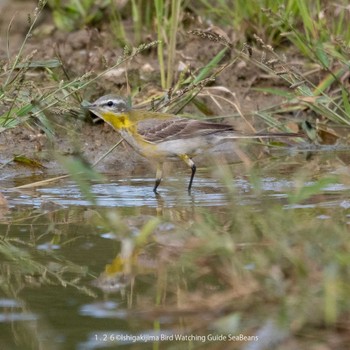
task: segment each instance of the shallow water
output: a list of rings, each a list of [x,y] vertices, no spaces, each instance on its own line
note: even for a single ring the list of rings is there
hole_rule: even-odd
[[[174,207],[198,205],[202,207],[222,207],[228,204],[231,199],[227,194],[227,185],[214,178],[197,175],[192,191],[190,195],[186,191],[187,185],[183,179],[168,177],[159,188],[159,196],[155,196],[152,190],[154,183],[154,178],[130,178],[121,180],[110,178],[104,183],[91,184],[91,192],[96,199],[95,207],[104,208],[112,207],[129,208],[145,207],[156,208],[161,204],[167,207]],[[25,208],[40,209],[48,203],[53,203],[64,208],[73,207],[92,207],[91,202],[82,195],[78,185],[67,179],[57,181],[58,183],[49,184],[45,187],[37,187],[33,189],[23,189],[5,192],[10,208]],[[287,198],[289,193],[294,187],[294,179],[275,177],[270,175],[260,179],[259,187],[263,197],[272,199]],[[229,183],[244,205],[255,199],[254,188],[248,177],[237,177]],[[340,193],[350,189],[350,185],[339,183],[333,183],[323,187],[324,194],[329,195],[335,194],[336,199]],[[35,177],[21,178],[21,183],[29,183],[37,181]],[[303,186],[311,186],[316,182],[310,181],[304,181]],[[329,204],[324,203],[314,203],[314,206],[324,206]],[[334,203],[330,205],[341,205]]]
[[[224,186],[212,179],[204,178],[200,178],[196,179],[195,187],[189,196],[184,185],[181,190],[179,186],[175,188],[171,188],[171,183],[177,180],[170,178],[167,182],[167,186],[159,189],[160,197],[158,198],[153,194],[152,189],[154,181],[152,177],[148,179],[131,179],[128,181],[118,181],[112,180],[108,183],[102,184],[92,184],[91,191],[96,198],[98,207],[119,207],[123,208],[128,207],[132,208],[145,206],[152,208],[158,207],[160,198],[165,202],[167,207],[175,207],[180,205],[187,205],[198,204],[211,207],[222,206],[227,203]],[[55,185],[45,188],[39,188],[35,190],[35,195],[31,194],[32,191],[23,191],[19,195],[12,193],[8,195],[9,203],[11,207],[23,207],[40,208],[44,202],[52,201],[59,205],[68,206],[88,207],[92,204],[84,198],[81,194],[78,186],[72,182],[66,181],[63,188],[59,186]],[[266,191],[278,192],[278,188],[285,186],[287,184],[277,180],[274,184],[269,183],[272,179],[266,179]],[[249,191],[250,186],[248,182],[244,180],[238,180],[234,183],[238,191]]]
[[[126,179],[107,177],[106,183],[92,183],[91,191],[97,200],[93,205],[83,197],[77,185],[69,179],[52,183],[47,186],[17,191],[4,191],[8,204],[8,209],[2,209],[0,227],[3,245],[0,245],[1,268],[0,273],[0,349],[94,349],[123,347],[133,349],[147,349],[183,346],[188,349],[201,344],[200,331],[193,325],[213,316],[204,312],[202,308],[182,312],[174,309],[174,305],[160,302],[166,293],[173,295],[172,275],[164,272],[158,258],[151,255],[153,249],[161,247],[168,263],[177,248],[183,249],[181,244],[183,237],[177,233],[186,234],[186,227],[200,225],[201,215],[212,215],[225,221],[230,219],[233,202],[249,211],[260,211],[263,205],[280,205],[284,210],[303,211],[308,221],[309,215],[321,221],[331,219],[336,211],[342,210],[345,216],[350,206],[349,193],[350,185],[342,182],[327,184],[321,193],[299,203],[292,203],[288,198],[295,188],[294,173],[286,174],[272,170],[262,171],[257,191],[249,174],[241,171],[230,179],[219,179],[200,171],[196,177],[192,194],[187,195],[185,179],[178,177],[168,177],[160,187],[160,197],[152,193],[153,177],[130,177]],[[134,244],[132,240],[147,231],[144,227],[153,220],[156,221],[153,228],[155,240],[130,266],[123,259],[133,254]],[[194,329],[193,334],[199,334],[197,339],[173,340],[174,334],[186,333],[189,329]],[[16,179],[17,184],[33,182],[35,178]],[[304,187],[312,187],[316,181],[305,180]],[[205,338],[206,345],[210,347],[208,336],[212,331],[208,329]],[[125,269],[131,269],[133,273],[125,273]],[[109,221],[107,226],[104,220],[107,216]],[[246,269],[255,269],[253,264]]]

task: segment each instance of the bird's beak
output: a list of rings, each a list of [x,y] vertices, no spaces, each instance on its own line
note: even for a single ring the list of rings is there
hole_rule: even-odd
[[[81,103],[81,107],[84,109],[88,110],[92,110],[96,109],[96,105],[85,100],[84,99]]]

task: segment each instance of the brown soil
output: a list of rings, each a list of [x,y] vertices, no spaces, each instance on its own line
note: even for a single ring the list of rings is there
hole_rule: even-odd
[[[72,153],[77,147],[81,149],[84,157],[92,163],[108,150],[118,140],[118,136],[109,126],[67,119],[60,116],[52,116],[71,130],[58,130],[52,142],[35,127],[26,124],[0,133],[0,161],[3,165],[3,173],[5,178],[42,172],[52,174],[64,172],[59,164],[53,160],[53,151],[66,154]],[[34,54],[33,60],[43,60],[56,58],[58,54],[71,78],[80,76],[90,71],[100,72],[113,63],[122,53],[123,49],[116,44],[109,28],[86,28],[70,33],[64,33],[54,28],[50,11],[44,11],[32,38],[27,42],[24,55]],[[216,79],[215,86],[223,86],[235,95],[235,102],[245,115],[254,110],[275,104],[280,98],[265,95],[252,89],[257,86],[278,84],[270,76],[267,81],[265,75],[255,67],[245,62],[239,60]],[[6,63],[8,54],[6,50],[6,34],[11,18],[13,19],[9,36],[9,55],[14,58],[28,30],[27,16],[35,9],[36,1],[2,1],[0,3],[1,16],[0,21],[0,60]],[[136,99],[138,103],[161,89],[156,50],[152,51],[139,55],[127,66],[128,73],[132,88],[142,88]],[[176,66],[181,62],[196,69],[205,65],[223,48],[219,45],[179,31],[179,40]],[[98,165],[97,170],[104,172],[124,171],[129,174],[136,169],[134,164],[147,164],[125,144]],[[110,73],[80,92],[85,100],[92,100],[106,93],[126,93],[125,75],[115,71]],[[237,110],[229,103],[220,100],[220,109],[214,102],[207,100],[214,116],[237,114]],[[45,166],[45,170],[17,164],[12,161],[15,154],[38,159]],[[45,85],[51,83],[45,80],[42,70],[29,71],[25,79],[31,80],[35,86],[44,91]],[[247,127],[244,121],[237,119],[238,128],[243,130]],[[227,99],[234,100],[231,93],[218,92]],[[150,33],[145,40],[150,41],[157,39],[155,33]],[[206,28],[194,21],[193,28]],[[6,112],[6,106],[1,106],[1,113]],[[193,112],[190,106],[186,112]],[[125,28],[130,28],[126,22]],[[233,37],[235,33],[228,33]],[[79,108],[78,102],[75,107]]]

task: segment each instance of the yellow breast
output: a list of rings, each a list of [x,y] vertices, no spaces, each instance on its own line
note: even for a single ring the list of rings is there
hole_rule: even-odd
[[[101,114],[101,118],[106,122],[116,129],[119,130],[124,128],[127,129],[132,128],[134,125],[127,114],[118,114],[106,112],[105,112]]]

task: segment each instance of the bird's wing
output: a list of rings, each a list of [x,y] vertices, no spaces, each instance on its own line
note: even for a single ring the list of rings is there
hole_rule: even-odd
[[[230,132],[234,131],[233,127],[229,125],[205,122],[202,121],[184,118],[172,118],[164,120],[154,119],[149,119],[137,122],[137,132],[148,142],[157,143],[166,141],[186,139],[194,137],[198,137],[217,133]]]

